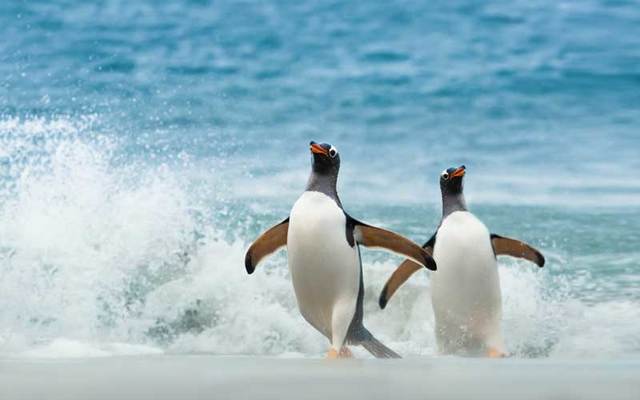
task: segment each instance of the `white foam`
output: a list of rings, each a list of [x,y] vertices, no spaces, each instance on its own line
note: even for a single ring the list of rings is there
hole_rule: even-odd
[[[38,346],[24,352],[17,354],[18,357],[35,358],[88,358],[118,356],[151,355],[163,354],[163,351],[155,347],[123,343],[106,343],[92,344],[64,338],[57,338],[44,345]]]
[[[187,353],[243,354],[320,357],[329,343],[303,320],[298,312],[283,254],[270,258],[249,277],[244,270],[243,256],[251,237],[243,233],[244,225],[255,223],[250,215],[230,229],[228,210],[218,216],[213,212],[222,209],[216,189],[217,171],[190,171],[188,163],[174,166],[118,158],[118,142],[94,131],[91,122],[62,120],[0,120],[2,156],[11,160],[12,185],[0,187],[0,343],[0,355],[35,357],[99,357],[124,354]],[[638,304],[633,301],[590,305],[572,297],[563,278],[555,277],[547,271],[567,262],[555,257],[543,271],[528,264],[501,260],[501,275],[504,298],[504,329],[508,346],[516,356],[597,357],[603,354],[617,356],[640,351],[637,332]],[[434,355],[433,319],[429,295],[429,272],[421,271],[402,288],[383,312],[377,305],[377,296],[389,274],[401,260],[395,257],[375,255],[365,248],[365,323],[380,340],[404,355]],[[265,212],[263,203],[254,208],[255,214]],[[366,351],[355,349],[356,355],[368,358]]]

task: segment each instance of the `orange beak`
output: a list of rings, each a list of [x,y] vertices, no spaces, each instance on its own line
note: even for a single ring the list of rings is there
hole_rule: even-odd
[[[466,170],[465,166],[461,166],[454,171],[451,176],[454,177],[461,177],[465,175],[465,170]]]
[[[328,151],[320,145],[316,143],[312,143],[310,146],[310,150],[312,153],[319,154],[328,155]]]

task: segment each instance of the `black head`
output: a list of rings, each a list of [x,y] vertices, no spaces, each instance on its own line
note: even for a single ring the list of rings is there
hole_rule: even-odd
[[[340,166],[340,157],[337,149],[332,145],[325,143],[319,144],[311,140],[310,145],[310,150],[313,156],[312,167],[314,172],[321,175],[332,175],[337,176]]]
[[[450,195],[459,195],[463,193],[463,178],[465,174],[466,169],[467,168],[463,165],[457,168],[449,168],[442,172],[440,176],[440,183],[441,191],[443,196]]]

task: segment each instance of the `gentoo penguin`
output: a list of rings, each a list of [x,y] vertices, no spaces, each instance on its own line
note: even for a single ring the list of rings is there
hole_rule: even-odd
[[[501,329],[501,294],[496,255],[507,255],[527,259],[542,268],[545,262],[543,255],[537,250],[522,242],[490,233],[484,224],[467,209],[463,191],[463,178],[465,174],[465,166],[444,170],[440,176],[443,213],[439,227],[423,247],[433,256],[438,266],[438,272],[431,277],[431,293],[435,322],[435,332],[439,352],[443,354],[453,354],[496,357],[502,357],[506,355]],[[387,282],[379,298],[379,306],[384,309],[392,294],[420,267],[407,259],[394,272]]]
[[[245,267],[250,275],[262,258],[284,246],[287,247],[289,268],[299,309],[304,318],[318,331],[329,339],[331,345],[327,358],[340,358],[352,356],[346,344],[361,345],[377,358],[395,358],[400,357],[376,339],[363,325],[363,301],[364,291],[359,246],[383,248],[398,253],[431,270],[437,269],[434,260],[424,249],[398,234],[360,222],[344,212],[336,187],[340,163],[340,157],[336,148],[330,145],[311,142],[312,170],[306,190],[295,203],[288,218],[266,231],[251,245],[246,254]]]

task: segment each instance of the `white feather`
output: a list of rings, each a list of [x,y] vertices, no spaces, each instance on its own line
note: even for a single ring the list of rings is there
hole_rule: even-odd
[[[360,261],[357,246],[351,247],[346,240],[346,216],[333,199],[319,192],[308,191],[303,194],[294,205],[290,215],[287,244],[288,252],[288,262],[299,309],[306,320],[319,331],[330,339],[334,348],[339,351],[343,344],[355,311],[360,281]]]
[[[436,337],[441,353],[480,353],[492,348],[504,353],[504,346],[500,327],[501,315],[501,295],[499,278],[496,261],[490,239],[490,234],[485,225],[471,213],[464,211],[459,211],[451,214],[444,219],[438,231],[434,252],[434,258],[438,266],[438,271],[432,275],[432,302],[436,323]]]

